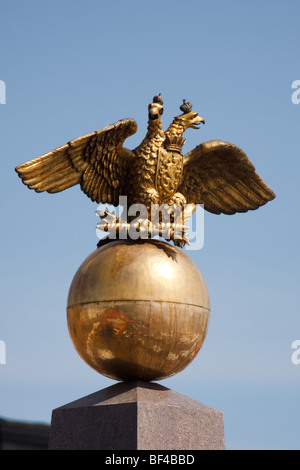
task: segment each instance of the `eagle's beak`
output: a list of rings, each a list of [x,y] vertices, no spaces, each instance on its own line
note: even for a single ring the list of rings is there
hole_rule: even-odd
[[[195,118],[195,122],[190,126],[195,129],[199,129],[200,123],[205,124],[205,119],[202,117],[198,116]]]

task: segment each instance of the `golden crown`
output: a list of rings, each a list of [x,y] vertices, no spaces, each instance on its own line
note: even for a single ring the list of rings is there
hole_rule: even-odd
[[[167,150],[174,151],[181,153],[182,147],[186,141],[187,140],[180,136],[177,136],[167,135],[164,142],[164,146]]]

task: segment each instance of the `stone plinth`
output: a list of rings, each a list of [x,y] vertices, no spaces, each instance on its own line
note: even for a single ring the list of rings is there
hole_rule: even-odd
[[[223,417],[221,412],[155,383],[136,381],[133,382],[122,382],[53,410],[50,435],[49,449],[56,450],[204,450],[225,450]]]

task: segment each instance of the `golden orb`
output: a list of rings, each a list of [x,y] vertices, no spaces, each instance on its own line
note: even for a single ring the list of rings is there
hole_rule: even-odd
[[[67,305],[67,315],[69,332],[75,348],[79,354],[90,366],[103,375],[118,380],[138,380],[149,381],[165,379],[181,371],[195,358],[203,343],[207,332],[210,310],[208,292],[202,276],[196,265],[179,249],[164,242],[152,239],[135,241],[129,240],[119,240],[110,242],[93,252],[82,264],[75,275],[70,288]]]

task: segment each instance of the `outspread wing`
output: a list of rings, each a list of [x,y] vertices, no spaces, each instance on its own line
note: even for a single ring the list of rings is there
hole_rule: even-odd
[[[208,211],[217,214],[233,214],[237,212],[245,212],[256,209],[275,198],[275,194],[267,186],[256,172],[254,166],[249,160],[246,154],[239,148],[232,144],[217,140],[213,140],[200,145],[185,155],[184,160],[183,179],[178,191],[182,193],[187,199],[187,203],[204,204],[204,208]]]
[[[102,129],[71,141],[65,145],[19,166],[15,169],[25,185],[39,193],[45,191],[52,193],[56,193],[78,184],[86,195],[98,203],[108,203],[117,206],[119,202],[119,197],[122,193],[126,178],[127,163],[135,156],[133,152],[123,147],[125,139],[136,132],[137,125],[134,119],[124,119]]]

